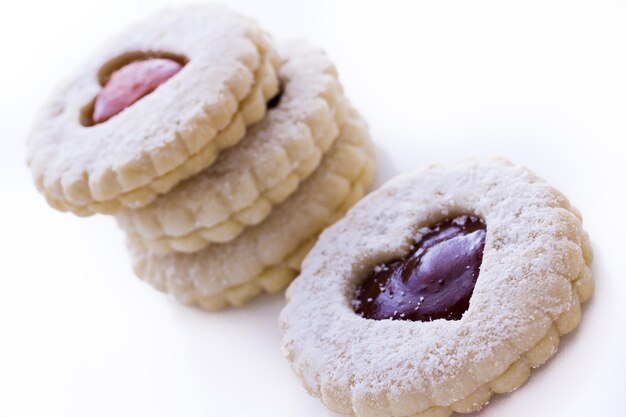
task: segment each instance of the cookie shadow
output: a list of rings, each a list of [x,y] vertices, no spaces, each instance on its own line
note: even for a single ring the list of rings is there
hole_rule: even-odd
[[[397,175],[399,171],[397,167],[394,163],[388,152],[385,148],[380,146],[379,144],[375,143],[376,161],[376,173],[370,190],[374,190],[378,188],[388,180],[393,177]]]
[[[181,304],[171,295],[167,297],[172,314],[182,323],[186,323],[190,320],[205,322],[207,326],[218,323],[229,323],[232,325],[240,325],[254,319],[255,325],[253,330],[258,333],[259,339],[268,339],[268,343],[273,343],[278,347],[280,342],[280,335],[278,323],[278,317],[281,310],[285,304],[285,296],[284,291],[273,294],[263,294],[250,301],[244,305],[239,307],[228,306],[223,309],[214,311],[205,310],[199,307]]]

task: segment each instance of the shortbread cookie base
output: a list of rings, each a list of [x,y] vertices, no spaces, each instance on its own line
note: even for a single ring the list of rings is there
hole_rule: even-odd
[[[480,387],[463,399],[457,400],[448,406],[434,406],[422,411],[409,415],[409,417],[450,417],[454,412],[461,413],[472,413],[478,411],[488,403],[494,393],[499,394],[509,393],[517,389],[529,378],[532,369],[539,367],[549,360],[557,352],[560,342],[560,337],[574,330],[581,321],[581,304],[585,302],[591,297],[595,285],[590,267],[592,260],[592,250],[588,244],[583,244],[583,252],[587,254],[585,258],[586,264],[579,276],[572,282],[573,298],[570,309],[561,314],[541,340],[529,350],[523,354],[501,374],[488,383]],[[341,397],[341,394],[325,391],[323,395],[306,387],[309,394],[322,399],[325,404],[332,410],[351,416],[355,416],[352,410],[338,408],[332,399]]]
[[[172,254],[160,255],[146,250],[130,239],[129,247],[135,271],[138,276],[161,291],[172,292],[179,301],[211,310],[219,309],[227,305],[239,306],[263,291],[275,292],[285,287],[298,272],[301,260],[308,251],[321,231],[339,218],[363,196],[373,177],[374,155],[364,122],[352,114],[341,129],[340,136],[324,158],[319,168],[299,188],[290,198],[275,208],[265,221],[258,225],[248,228],[233,242],[211,245],[199,252],[191,254]]]
[[[261,122],[251,128],[238,146],[224,152],[216,163],[201,173],[177,186],[170,192],[157,198],[152,204],[137,210],[124,209],[116,214],[119,225],[136,241],[141,241],[146,248],[158,253],[198,251],[210,243],[224,243],[235,239],[246,227],[260,223],[270,214],[272,207],[283,202],[318,166],[324,153],[329,149],[339,134],[339,129],[346,116],[346,104],[334,66],[323,52],[303,42],[292,42],[279,48],[283,61],[279,75],[282,91],[279,103]]]
[[[52,102],[41,112],[39,121],[29,139],[29,163],[37,186],[52,207],[85,216],[96,212],[113,213],[122,206],[137,207],[147,204],[159,194],[166,192],[183,179],[195,174],[214,162],[220,150],[236,143],[244,136],[245,126],[260,120],[264,114],[266,101],[277,93],[277,71],[280,61],[268,36],[252,22],[222,7],[209,6],[187,8],[158,15],[134,27],[102,51],[70,81],[56,92]],[[88,102],[99,92],[100,86],[95,76],[102,64],[139,51],[162,51],[184,54],[190,60],[181,71],[153,92],[104,123],[87,127],[80,125],[79,116]],[[208,31],[205,37],[221,44],[208,53],[199,41],[180,42],[175,35],[164,37],[161,33],[178,33],[178,30],[165,30],[170,26],[187,28],[179,36],[188,36],[193,30]]]
[[[459,168],[460,175],[450,174],[452,184],[446,182],[445,170],[435,166],[417,176],[403,176],[393,180],[362,201],[338,223],[327,231],[304,261],[301,275],[287,291],[288,303],[280,317],[284,353],[310,394],[319,398],[333,411],[355,416],[449,416],[453,411],[467,413],[481,408],[493,393],[511,392],[529,377],[530,369],[541,365],[557,351],[560,336],[572,331],[580,321],[580,305],[592,295],[594,284],[590,268],[592,253],[587,234],[582,229],[580,215],[561,194],[528,171],[503,162],[490,160]],[[350,303],[359,278],[379,264],[402,255],[422,227],[464,212],[482,216],[487,222],[487,239],[481,271],[469,308],[460,321],[435,320],[429,323],[363,319],[355,314]],[[492,273],[500,270],[498,263],[513,259],[515,250],[504,255],[513,248],[518,249],[519,269],[508,269],[510,276]],[[513,198],[498,200],[497,189],[504,186]],[[538,292],[523,297],[522,282]],[[505,297],[502,281],[517,298]],[[529,230],[525,228],[529,220],[542,221]],[[527,246],[516,240],[536,239]],[[538,281],[531,280],[534,272],[543,278]],[[511,223],[499,223],[498,216]]]

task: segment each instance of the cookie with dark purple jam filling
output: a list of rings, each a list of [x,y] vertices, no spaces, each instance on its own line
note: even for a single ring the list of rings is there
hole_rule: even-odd
[[[333,411],[352,416],[367,417],[381,416],[446,417],[455,412],[468,413],[480,409],[494,393],[508,393],[527,381],[531,369],[543,364],[557,351],[560,337],[575,329],[581,318],[581,304],[591,296],[594,286],[591,270],[592,250],[579,213],[561,193],[528,170],[500,159],[481,159],[450,167],[434,166],[393,179],[354,206],[343,219],[325,231],[304,261],[300,275],[287,290],[287,303],[280,316],[284,354],[307,389]]]

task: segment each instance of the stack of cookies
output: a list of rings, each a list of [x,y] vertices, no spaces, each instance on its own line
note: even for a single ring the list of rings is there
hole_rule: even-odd
[[[579,212],[562,194],[528,170],[503,160],[476,160],[454,167],[431,166],[420,172],[398,176],[365,199],[319,238],[320,233],[343,216],[365,193],[372,179],[374,153],[365,124],[344,96],[334,66],[322,52],[301,41],[277,45],[255,23],[224,8],[212,6],[167,11],[133,27],[102,49],[56,92],[41,113],[29,143],[29,161],[37,186],[52,207],[84,216],[99,213],[113,214],[128,237],[128,247],[137,275],[160,290],[173,293],[181,302],[212,310],[242,304],[261,293],[280,291],[303,269],[287,293],[287,303],[280,316],[283,352],[309,393],[321,399],[333,412],[362,417],[386,416],[449,417],[453,412],[472,413],[484,406],[493,394],[513,391],[558,350],[560,337],[574,330],[581,320],[581,305],[593,294],[592,249]]]
[[[320,234],[365,194],[373,175],[373,148],[364,122],[344,97],[335,68],[323,52],[301,41],[276,45],[257,24],[221,6],[203,6],[166,11],[134,26],[111,41],[55,91],[49,103],[43,107],[29,142],[29,163],[37,186],[52,207],[84,216],[98,213],[113,214],[128,237],[128,245],[136,274],[160,290],[173,293],[180,301],[209,309],[242,304],[261,293],[282,290],[298,272],[302,260]]]

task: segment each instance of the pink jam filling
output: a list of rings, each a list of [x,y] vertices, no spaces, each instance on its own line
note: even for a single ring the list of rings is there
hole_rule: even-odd
[[[182,65],[174,60],[158,58],[152,58],[144,60],[132,62],[115,71],[96,98],[92,119],[95,124],[101,123],[109,119],[151,92],[182,69]]]

